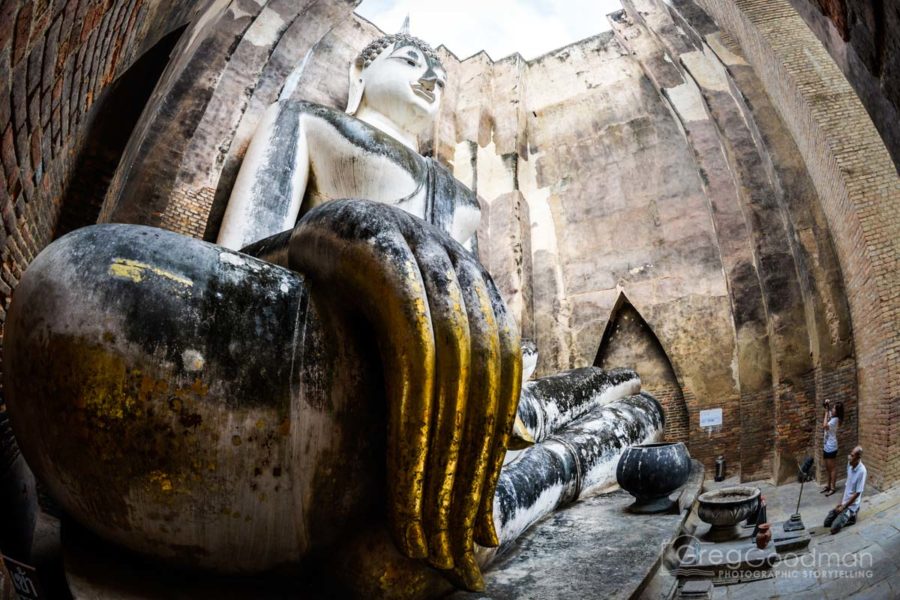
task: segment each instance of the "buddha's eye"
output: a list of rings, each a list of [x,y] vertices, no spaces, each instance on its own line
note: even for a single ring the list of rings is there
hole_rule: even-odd
[[[417,62],[414,60],[410,58],[406,59],[406,61],[409,66],[417,66]]]

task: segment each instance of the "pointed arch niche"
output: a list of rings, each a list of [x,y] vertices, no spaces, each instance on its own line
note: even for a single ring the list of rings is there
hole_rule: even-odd
[[[606,327],[593,365],[606,369],[621,367],[634,369],[641,376],[642,388],[656,397],[663,407],[666,419],[664,436],[666,441],[682,441],[687,443],[689,438],[689,419],[683,392],[669,358],[655,334],[637,310],[628,300],[624,293],[620,293]]]

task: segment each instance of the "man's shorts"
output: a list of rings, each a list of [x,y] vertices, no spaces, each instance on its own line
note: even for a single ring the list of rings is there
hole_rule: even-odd
[[[827,451],[823,451],[823,457],[826,459],[832,459],[836,458],[837,454],[837,450],[829,452]]]

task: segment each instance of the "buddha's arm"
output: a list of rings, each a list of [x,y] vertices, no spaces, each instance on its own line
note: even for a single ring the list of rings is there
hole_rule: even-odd
[[[275,259],[287,267],[304,274],[317,309],[335,314],[360,313],[370,322],[379,341],[388,399],[388,488],[389,524],[396,546],[409,557],[426,558],[433,566],[450,571],[471,590],[483,586],[474,554],[474,543],[496,546],[499,542],[493,523],[493,499],[520,392],[522,361],[517,327],[489,276],[470,253],[440,230],[395,207],[369,201],[345,200],[329,202],[308,212],[289,235],[284,233],[246,249]]]
[[[280,101],[273,104],[267,109],[250,142],[230,196],[217,243],[228,248],[238,250],[246,245],[291,228],[296,222],[306,187],[309,169],[309,156],[306,137],[303,126],[303,116],[296,103]]]

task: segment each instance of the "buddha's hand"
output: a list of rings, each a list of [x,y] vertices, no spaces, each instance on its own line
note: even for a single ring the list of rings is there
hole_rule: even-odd
[[[311,289],[332,292],[371,321],[377,335],[385,373],[389,414],[387,460],[390,530],[400,551],[411,558],[426,558],[435,567],[453,572],[454,578],[470,589],[482,589],[483,581],[473,553],[475,541],[488,547],[500,544],[493,523],[493,498],[516,410],[521,384],[521,356],[518,329],[488,274],[468,251],[438,229],[394,207],[366,200],[331,201],[307,213],[291,233],[289,265],[309,279]]]

